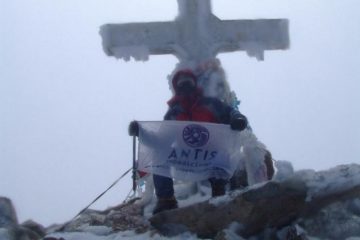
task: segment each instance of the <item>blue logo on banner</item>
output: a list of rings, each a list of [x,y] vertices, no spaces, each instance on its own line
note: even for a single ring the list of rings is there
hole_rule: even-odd
[[[194,124],[193,124],[185,127],[183,131],[183,139],[185,143],[189,146],[193,148],[198,148],[203,146],[206,145],[209,139],[210,134],[208,130],[204,127],[200,125]]]

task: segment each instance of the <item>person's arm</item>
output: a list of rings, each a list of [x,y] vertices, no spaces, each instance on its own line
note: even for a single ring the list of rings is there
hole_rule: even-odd
[[[181,112],[180,106],[178,105],[174,105],[170,107],[164,117],[164,120],[176,120],[177,115]]]
[[[217,99],[209,99],[207,100],[212,102],[212,107],[217,114],[220,121],[218,122],[225,124],[229,124],[231,128],[231,129],[235,130],[240,131],[244,130],[248,125],[248,121],[247,118],[236,109],[224,103]]]

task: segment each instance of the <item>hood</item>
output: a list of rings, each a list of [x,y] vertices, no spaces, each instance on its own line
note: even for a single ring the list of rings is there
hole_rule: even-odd
[[[180,77],[181,76],[185,76],[183,75],[188,76],[195,80],[194,81],[197,87],[197,78],[195,74],[189,69],[183,69],[185,70],[181,70],[177,72],[174,76],[172,80],[172,86],[175,91],[177,84],[177,83]]]

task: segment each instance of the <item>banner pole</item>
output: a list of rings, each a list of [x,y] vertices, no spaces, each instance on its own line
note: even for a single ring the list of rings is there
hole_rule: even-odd
[[[132,176],[133,182],[133,188],[132,188],[134,192],[135,195],[137,186],[136,181],[136,136],[133,136],[133,172]]]

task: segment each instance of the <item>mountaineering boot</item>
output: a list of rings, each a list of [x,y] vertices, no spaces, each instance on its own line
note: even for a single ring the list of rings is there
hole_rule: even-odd
[[[158,198],[157,203],[153,211],[153,215],[164,211],[178,208],[178,207],[177,201],[174,196],[170,198]]]
[[[212,179],[209,179],[211,185],[212,193],[212,197],[222,196],[225,195],[225,191],[226,191],[225,187],[227,182],[226,180],[220,179],[210,178]]]
[[[230,190],[232,191],[238,189],[242,189],[248,186],[247,178],[247,174],[245,170],[236,170],[233,175],[230,179]]]
[[[222,196],[225,195],[225,185],[215,185],[217,186],[212,186],[212,197]]]
[[[264,158],[265,166],[266,164],[267,174],[268,180],[271,180],[273,178],[275,171],[274,164],[271,153],[267,150],[266,151]]]

